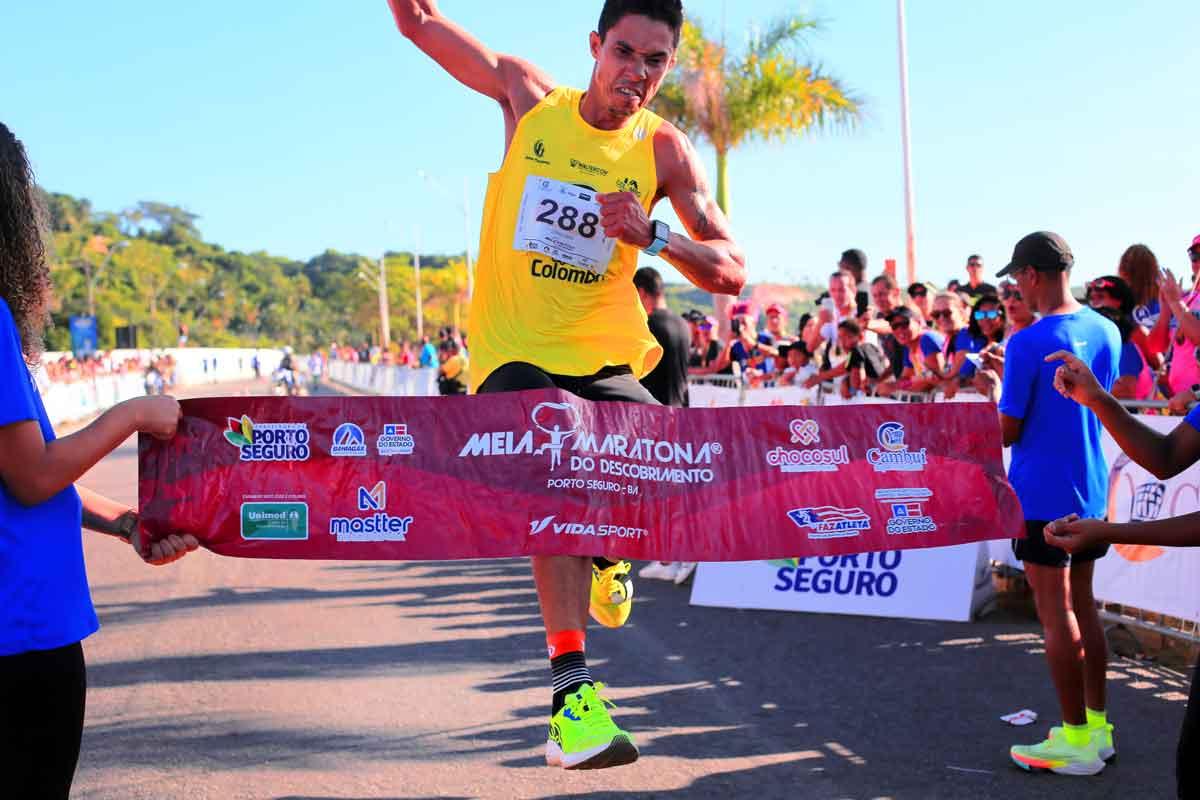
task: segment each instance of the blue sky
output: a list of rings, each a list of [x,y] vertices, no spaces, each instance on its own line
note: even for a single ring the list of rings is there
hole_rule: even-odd
[[[44,187],[90,198],[98,209],[117,210],[144,199],[176,203],[199,215],[204,236],[230,249],[261,250],[305,260],[327,248],[371,254],[413,248],[418,229],[426,252],[461,251],[466,234],[457,201],[467,180],[475,238],[486,175],[502,158],[503,129],[497,108],[450,80],[394,30],[385,0],[345,3],[311,0],[184,3],[119,2],[111,5],[44,0],[4,4],[0,24],[8,31],[0,57],[0,118],[24,140]],[[940,283],[962,274],[966,255],[978,250],[993,269],[1002,266],[1019,236],[1040,227],[1059,231],[1072,244],[1082,278],[1113,271],[1122,249],[1137,240],[1150,245],[1167,267],[1184,268],[1187,243],[1200,231],[1200,105],[1197,101],[1199,2],[1175,0],[1136,4],[1019,0],[992,4],[910,0],[907,14],[919,277]],[[811,43],[811,55],[864,98],[868,116],[858,131],[815,136],[783,144],[750,144],[731,160],[732,219],[755,282],[824,278],[847,246],[865,249],[875,274],[888,256],[905,263],[895,4],[891,0],[791,3],[780,0],[738,0],[724,14],[730,44],[741,42],[749,25],[792,10],[819,16],[827,26]],[[592,66],[586,43],[601,2],[443,0],[441,7],[491,46],[533,59],[564,84],[585,86]],[[722,0],[692,0],[684,8],[712,29],[721,27]],[[436,176],[456,200],[443,199],[417,176],[418,168]],[[665,204],[658,215],[675,222]]]

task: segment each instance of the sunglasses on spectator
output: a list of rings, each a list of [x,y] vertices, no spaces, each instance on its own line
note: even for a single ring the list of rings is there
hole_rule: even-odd
[[[1192,262],[1200,261],[1200,250],[1189,250],[1188,252],[1189,258]]]
[[[953,312],[948,309],[943,309],[941,310],[935,310],[931,312],[930,316],[934,319],[946,318],[947,320],[953,316]]]
[[[894,331],[904,330],[909,328],[909,322],[905,321],[898,321],[891,324],[891,329]]]
[[[927,290],[923,288],[916,288],[909,290],[908,294],[912,298],[924,297],[927,296]]]
[[[1101,278],[1103,279],[1098,279],[1088,284],[1088,291],[1097,290],[1106,291],[1115,288],[1116,284],[1111,280]]]
[[[1014,299],[1019,301],[1023,299],[1022,294],[1016,290],[1004,290],[1001,294],[1001,300],[1007,300]]]
[[[998,310],[995,309],[991,310],[978,310],[972,313],[976,320],[995,319],[1000,318],[1003,314]]]
[[[712,325],[706,322],[698,323],[698,330],[712,330]]]

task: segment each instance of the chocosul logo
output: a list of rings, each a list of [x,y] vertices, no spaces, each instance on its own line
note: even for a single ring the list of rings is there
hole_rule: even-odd
[[[819,424],[814,420],[797,420],[791,422],[789,428],[791,434],[790,443],[803,445],[803,448],[786,448],[778,446],[766,452],[765,456],[767,464],[785,473],[837,472],[841,466],[850,464],[849,450],[846,444],[836,448],[816,448],[809,445],[819,444],[821,440]]]

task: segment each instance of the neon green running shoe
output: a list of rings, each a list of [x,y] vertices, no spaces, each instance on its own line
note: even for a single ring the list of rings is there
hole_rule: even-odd
[[[1088,776],[1098,774],[1104,769],[1105,763],[1100,757],[1094,737],[1084,746],[1071,746],[1062,735],[1056,736],[1052,735],[1041,743],[1033,745],[1015,745],[1010,750],[1011,759],[1019,766],[1027,771],[1038,770],[1047,770],[1057,774],[1066,775]]]
[[[1088,729],[1092,739],[1092,743],[1096,745],[1099,757],[1107,763],[1113,760],[1116,756],[1113,736],[1114,724],[1109,723],[1101,727],[1092,727]],[[1050,738],[1059,738],[1063,736],[1063,726],[1055,726],[1050,729]]]
[[[601,683],[583,685],[577,692],[567,697],[564,707],[551,717],[545,755],[547,765],[569,769],[599,769],[629,764],[637,760],[639,753],[630,735],[618,728],[611,719],[605,706],[614,704],[599,694],[605,686]]]
[[[631,613],[633,593],[633,584],[630,577],[631,567],[629,561],[622,561],[602,570],[593,562],[589,609],[590,616],[600,624],[610,628],[616,628],[625,624]]]

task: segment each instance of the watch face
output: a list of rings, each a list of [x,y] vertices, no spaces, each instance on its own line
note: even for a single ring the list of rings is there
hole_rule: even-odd
[[[654,226],[654,236],[656,240],[665,241],[669,240],[670,227],[664,221],[655,221]]]

